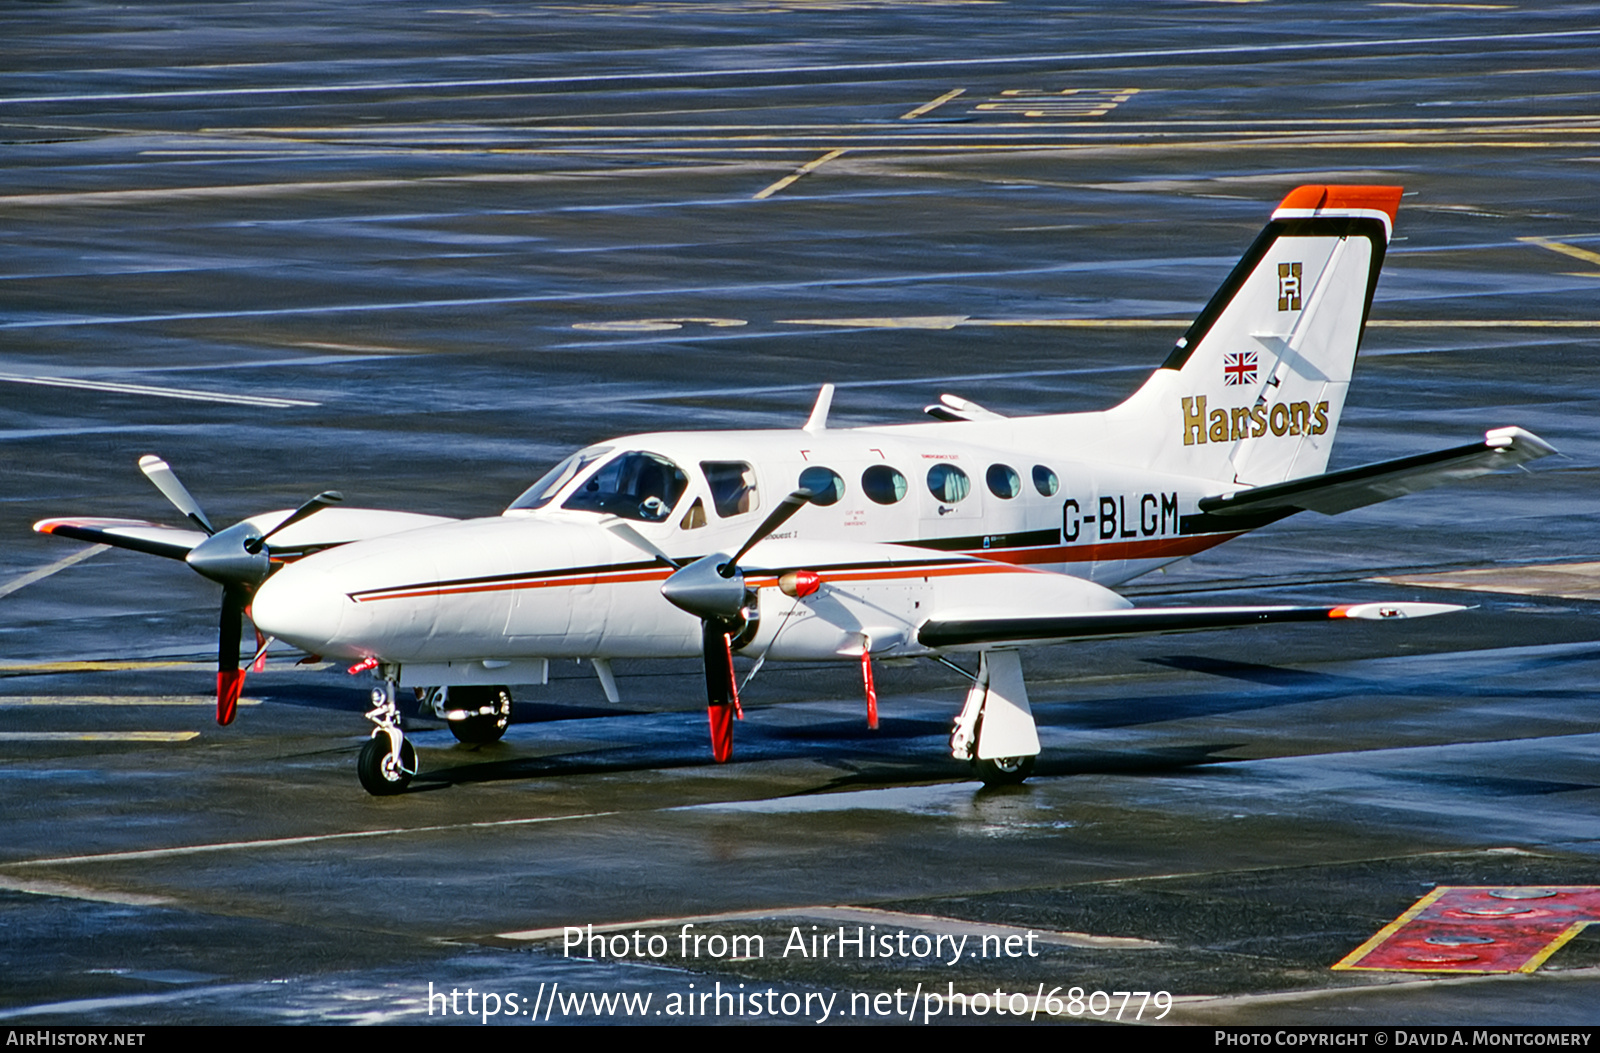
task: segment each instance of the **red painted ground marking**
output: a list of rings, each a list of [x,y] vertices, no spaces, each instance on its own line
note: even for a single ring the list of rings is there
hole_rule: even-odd
[[[1600,886],[1506,886],[1456,887],[1440,886],[1334,966],[1335,970],[1402,971],[1469,973],[1533,972],[1592,921],[1600,921]]]

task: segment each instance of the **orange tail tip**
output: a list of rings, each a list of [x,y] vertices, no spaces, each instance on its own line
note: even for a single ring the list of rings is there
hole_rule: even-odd
[[[1392,186],[1308,185],[1297,188],[1289,193],[1278,206],[1278,210],[1309,211],[1340,211],[1351,210],[1378,211],[1387,214],[1391,228],[1395,221],[1403,187]]]
[[[217,723],[222,726],[229,725],[234,720],[245,677],[244,670],[220,670],[217,675]]]

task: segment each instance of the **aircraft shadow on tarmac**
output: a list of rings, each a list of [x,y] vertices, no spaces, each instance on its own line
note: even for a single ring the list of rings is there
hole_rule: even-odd
[[[799,736],[746,731],[730,771],[737,775],[738,764],[816,758],[838,771],[805,793],[975,779],[968,764],[931,754],[925,734],[929,722],[885,720],[877,733],[861,728],[847,743],[843,736],[815,740],[822,748],[808,751]],[[555,756],[511,757],[516,743],[456,747],[448,759],[465,761],[438,768],[439,754],[422,753],[422,769],[407,792],[478,783],[708,767],[711,763],[701,743],[634,743]],[[1039,759],[1035,776],[1062,776],[1104,774],[1169,775],[1230,761],[1224,754],[1243,744],[1232,742],[1146,749],[1051,750]]]

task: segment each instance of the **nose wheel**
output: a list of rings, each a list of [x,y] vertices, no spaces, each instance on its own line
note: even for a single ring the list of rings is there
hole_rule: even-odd
[[[416,750],[410,741],[402,738],[398,754],[393,750],[387,736],[379,734],[373,737],[364,745],[358,759],[358,777],[364,789],[373,796],[385,796],[397,794],[405,790],[417,770]]]

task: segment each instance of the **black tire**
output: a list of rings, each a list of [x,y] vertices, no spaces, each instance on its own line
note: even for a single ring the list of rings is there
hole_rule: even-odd
[[[475,713],[463,719],[449,721],[450,729],[459,742],[471,745],[491,744],[500,740],[509,726],[512,706],[512,699],[506,687],[457,686],[449,688],[448,709],[464,710]],[[493,706],[493,711],[488,713],[474,712]]]
[[[1035,764],[1035,756],[1000,758],[988,760],[975,760],[973,763],[976,773],[985,786],[1017,785],[1022,783],[1032,774]]]
[[[416,751],[409,739],[403,739],[400,751],[400,770],[395,770],[390,763],[390,745],[388,735],[380,734],[368,740],[361,750],[358,760],[358,776],[362,786],[370,795],[385,796],[401,793],[406,789],[417,769]]]

